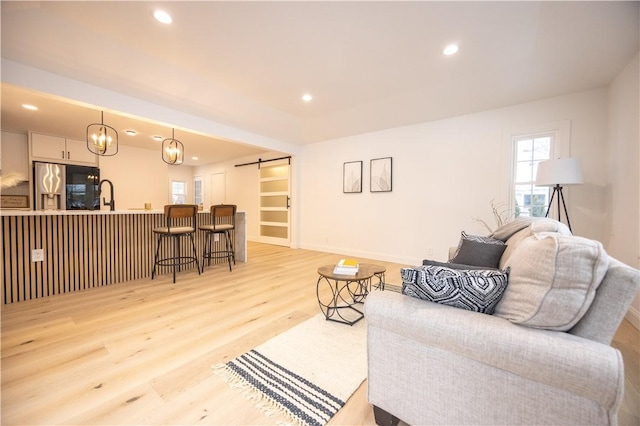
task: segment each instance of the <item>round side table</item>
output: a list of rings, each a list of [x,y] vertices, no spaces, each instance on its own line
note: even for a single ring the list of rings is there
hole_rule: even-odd
[[[353,306],[356,304],[361,303],[366,295],[369,281],[374,274],[373,269],[361,264],[358,269],[358,273],[354,275],[348,275],[334,274],[333,272],[335,265],[326,265],[318,268],[317,295],[319,306],[326,319],[332,321],[352,325],[361,320],[364,316],[363,312]],[[330,296],[326,297],[325,292],[321,291],[328,288],[330,292]]]
[[[385,289],[385,277],[386,269],[384,266],[372,264],[364,264],[365,266],[370,267],[372,271],[374,276],[378,278],[378,283],[376,288],[383,290]],[[374,283],[372,281],[370,289],[373,290]]]

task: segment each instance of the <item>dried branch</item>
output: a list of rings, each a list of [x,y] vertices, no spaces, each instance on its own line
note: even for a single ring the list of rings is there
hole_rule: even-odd
[[[511,221],[511,211],[505,207],[505,203],[496,203],[493,198],[490,203],[491,208],[494,220],[498,228]],[[482,224],[488,229],[491,234],[495,231],[487,223],[487,222],[480,218],[474,217],[473,220]]]

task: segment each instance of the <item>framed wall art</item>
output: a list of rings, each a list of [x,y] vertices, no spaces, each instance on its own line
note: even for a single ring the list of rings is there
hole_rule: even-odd
[[[386,157],[384,158],[372,159],[370,162],[370,192],[392,192],[392,157]]]
[[[343,165],[343,193],[362,193],[362,177],[363,161],[354,161],[352,162],[345,162]]]

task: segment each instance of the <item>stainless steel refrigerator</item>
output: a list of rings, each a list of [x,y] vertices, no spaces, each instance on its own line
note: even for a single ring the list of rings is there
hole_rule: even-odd
[[[100,201],[98,189],[100,178],[100,168],[84,166],[34,162],[34,210],[100,210]]]

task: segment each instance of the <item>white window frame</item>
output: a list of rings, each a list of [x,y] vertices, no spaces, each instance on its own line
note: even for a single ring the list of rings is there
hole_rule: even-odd
[[[193,179],[193,192],[194,192],[193,196],[194,204],[198,205],[201,211],[204,207],[204,196],[205,198],[204,189],[204,175],[196,175]],[[197,199],[197,190],[198,182],[200,187],[200,200]]]
[[[515,140],[534,135],[552,135],[552,146],[551,159],[570,157],[571,151],[570,147],[571,135],[571,123],[569,119],[560,121],[546,123],[524,127],[504,129],[503,134],[503,145],[502,149],[503,177],[501,180],[503,184],[501,191],[504,200],[507,200],[508,209],[510,218],[513,218],[515,213],[515,146]],[[552,206],[549,216],[554,214],[554,206]]]
[[[171,179],[170,184],[170,204],[186,204],[187,199],[188,195],[188,185],[186,181],[185,180]],[[182,183],[184,188],[183,198],[183,202],[181,203],[174,201],[174,190],[173,192],[174,183]]]
[[[514,210],[514,217],[516,212],[520,211],[522,216],[532,216],[533,206],[527,215],[522,214],[526,209],[526,202],[517,202],[518,209],[516,209],[516,202],[517,194],[516,187],[526,185],[531,191],[535,186],[535,170],[531,169],[532,176],[530,180],[522,181],[517,181],[517,171],[519,163],[517,146],[519,142],[526,141],[531,141],[535,144],[535,140],[548,138],[550,142],[549,156],[542,161],[553,158],[554,147],[556,143],[555,138],[555,133],[541,133],[535,134],[514,136],[512,139],[513,151],[513,157],[512,161],[513,167],[513,175],[514,181],[512,189],[513,193],[514,201],[512,205]],[[538,195],[545,194],[543,209],[539,211],[537,217],[543,216],[546,212],[549,203],[550,191],[549,187],[538,187],[537,191]],[[535,162],[534,157],[530,160]],[[530,163],[528,158],[526,163]]]

